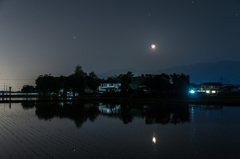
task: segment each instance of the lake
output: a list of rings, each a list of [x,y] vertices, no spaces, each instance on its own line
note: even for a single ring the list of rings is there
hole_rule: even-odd
[[[151,104],[129,103],[105,103],[101,102],[89,103],[65,102],[58,103],[54,102],[37,102],[33,103],[28,102],[24,103],[0,103],[0,158],[57,158],[117,158],[121,159],[136,158],[195,158],[212,158],[240,158],[240,153],[238,149],[240,145],[240,107],[209,105],[183,105]]]

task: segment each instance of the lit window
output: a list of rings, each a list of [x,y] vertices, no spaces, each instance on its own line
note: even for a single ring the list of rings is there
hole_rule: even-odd
[[[212,93],[216,93],[215,89],[214,91],[213,89]]]
[[[206,90],[206,93],[210,93],[210,91],[208,90]]]

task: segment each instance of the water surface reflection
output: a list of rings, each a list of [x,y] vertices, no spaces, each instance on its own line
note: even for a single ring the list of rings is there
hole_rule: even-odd
[[[4,103],[0,104],[0,158],[239,158],[238,147],[240,147],[240,107],[193,105],[177,105],[155,104],[113,103],[95,102],[97,103],[85,103],[67,102],[61,103],[28,102],[24,103]]]
[[[93,103],[65,103],[64,106],[61,106],[62,103],[37,103],[35,104],[36,110],[36,114],[39,119],[48,120],[50,120],[54,118],[61,118],[59,119],[67,118],[73,120],[76,126],[77,127],[81,127],[83,123],[89,120],[93,122],[98,116],[99,114],[99,112],[96,105]]]
[[[89,119],[90,121],[94,121],[99,115],[103,116],[107,116],[109,118],[117,118],[123,121],[124,125],[132,122],[134,118],[138,118],[145,119],[145,124],[155,124],[153,123],[166,124],[171,123],[175,124],[182,123],[190,121],[190,113],[188,105],[177,105],[155,104],[143,105],[139,104],[137,105],[125,103],[121,104],[95,103],[73,103],[75,102],[67,103],[44,103],[38,102],[40,103],[22,103],[23,109],[27,109],[36,108],[36,114],[39,119],[50,120],[56,117],[61,119],[66,118],[70,119],[74,121],[77,127],[81,127],[83,123]]]

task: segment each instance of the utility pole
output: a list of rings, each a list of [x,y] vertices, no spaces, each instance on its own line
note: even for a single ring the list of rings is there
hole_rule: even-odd
[[[11,101],[11,85],[9,88],[10,98]]]
[[[3,95],[4,97],[5,91],[5,83],[4,84]]]

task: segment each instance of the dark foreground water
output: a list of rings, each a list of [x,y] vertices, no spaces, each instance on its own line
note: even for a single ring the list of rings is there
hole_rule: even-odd
[[[240,158],[240,107],[194,105],[190,105],[132,104],[78,103],[21,103],[3,104],[0,105],[0,158],[6,159],[9,158],[72,158],[123,158],[127,159],[130,158],[172,158],[176,159],[181,158],[201,158],[205,159],[220,158]]]

